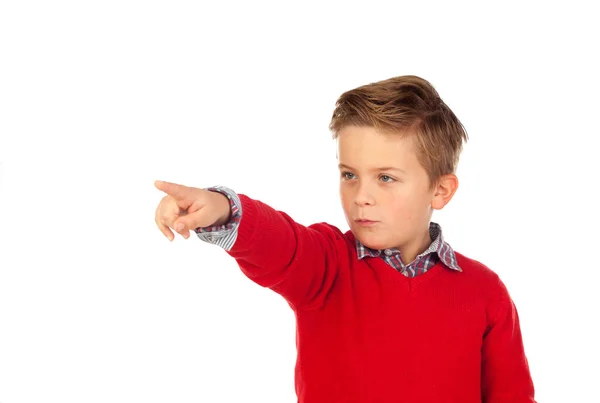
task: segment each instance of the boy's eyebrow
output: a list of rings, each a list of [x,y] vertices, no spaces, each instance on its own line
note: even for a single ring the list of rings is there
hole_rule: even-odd
[[[399,168],[393,167],[376,167],[371,169],[371,171],[386,171],[393,170],[407,174],[405,173],[407,172]],[[339,169],[347,169],[355,171],[355,169],[347,165],[341,163],[339,164],[338,165]]]

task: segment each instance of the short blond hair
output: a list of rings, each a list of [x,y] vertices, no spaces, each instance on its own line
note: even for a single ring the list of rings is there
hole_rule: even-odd
[[[343,93],[337,101],[329,127],[333,134],[333,139],[337,138],[340,130],[347,126],[370,126],[383,133],[406,135],[411,134],[415,136],[417,158],[428,174],[431,188],[435,186],[440,177],[446,174],[455,173],[464,142],[468,141],[468,135],[463,125],[449,107],[444,103],[435,89],[428,81],[413,75],[404,75],[365,85]]]

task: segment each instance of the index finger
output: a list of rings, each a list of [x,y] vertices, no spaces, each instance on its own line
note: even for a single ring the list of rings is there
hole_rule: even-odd
[[[163,181],[158,180],[154,183],[156,188],[173,197],[177,199],[186,199],[190,197],[190,191],[189,187],[182,185],[174,183]]]

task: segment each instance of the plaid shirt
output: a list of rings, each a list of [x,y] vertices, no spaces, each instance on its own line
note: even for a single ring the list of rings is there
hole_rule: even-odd
[[[414,261],[407,265],[402,262],[401,253],[397,248],[393,248],[382,250],[374,250],[365,246],[357,238],[356,243],[357,256],[359,260],[368,257],[379,257],[395,269],[407,277],[413,277],[425,273],[440,260],[450,269],[462,271],[457,264],[454,252],[448,243],[443,240],[441,228],[439,224],[431,222],[429,230],[432,242],[428,249],[416,257]],[[231,218],[229,222],[223,225],[203,228],[198,226],[194,231],[201,240],[218,245],[230,251],[237,236],[237,230],[242,214],[242,206],[238,195],[232,190],[223,186],[215,186],[205,189],[223,194],[229,198],[231,209]]]
[[[438,223],[431,222],[429,228],[430,238],[432,242],[427,250],[418,255],[410,264],[406,265],[402,262],[401,253],[397,248],[393,248],[381,250],[374,250],[367,247],[356,238],[356,247],[359,260],[368,257],[380,257],[395,269],[407,277],[414,277],[424,273],[431,269],[440,259],[448,268],[459,271],[463,270],[458,266],[454,252],[448,243],[444,242],[441,227]]]

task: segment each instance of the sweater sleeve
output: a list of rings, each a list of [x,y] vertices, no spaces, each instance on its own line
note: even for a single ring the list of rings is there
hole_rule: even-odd
[[[490,307],[490,318],[486,332],[483,339],[482,354],[482,403],[536,403],[534,399],[534,387],[530,373],[527,359],[525,354],[517,309],[503,282],[498,278],[498,295]]]
[[[239,194],[243,214],[237,229],[237,238],[232,247],[225,251],[236,260],[242,272],[255,283],[269,288],[284,297],[293,309],[315,309],[322,306],[338,275],[340,264],[338,251],[345,243],[343,235],[336,227],[323,223],[313,224],[307,227],[295,222],[290,216],[246,195]]]

